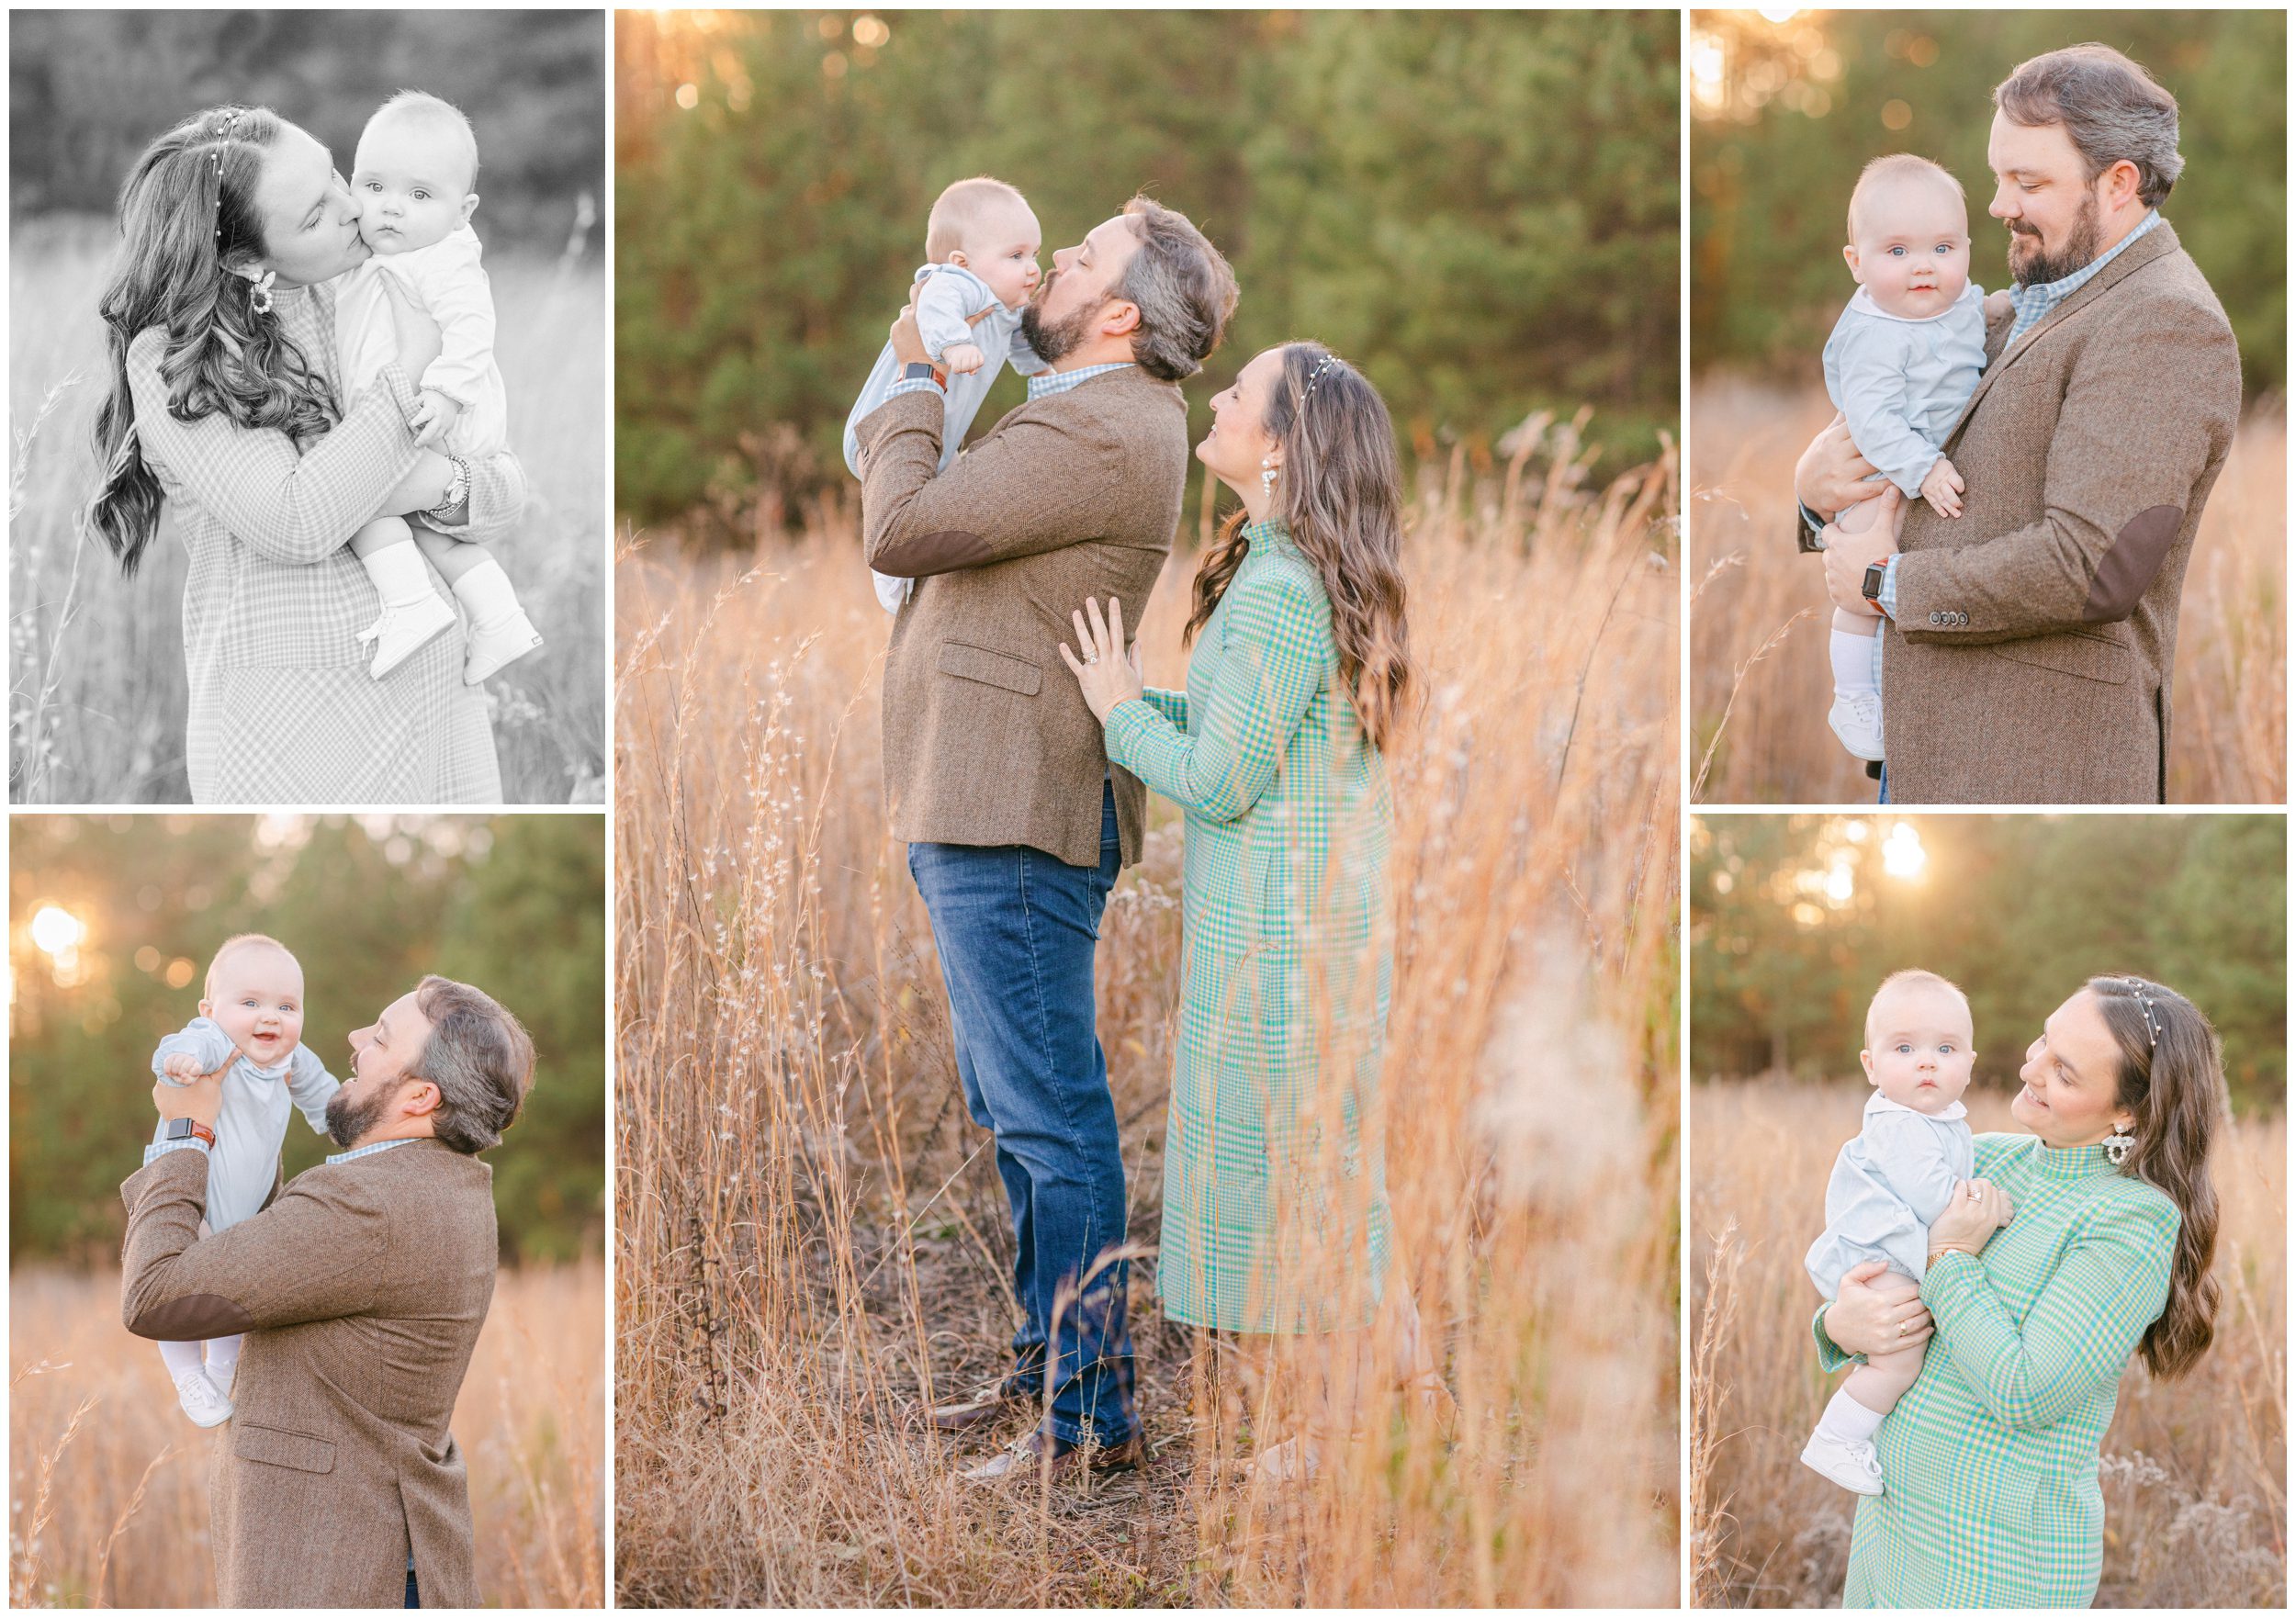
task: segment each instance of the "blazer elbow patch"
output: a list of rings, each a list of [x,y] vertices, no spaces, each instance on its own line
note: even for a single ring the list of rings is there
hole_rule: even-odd
[[[254,1328],[255,1320],[243,1307],[231,1299],[213,1294],[188,1294],[143,1309],[129,1324],[133,1334],[158,1341],[198,1341],[244,1332]]]
[[[2180,507],[2163,504],[2140,511],[2122,527],[2101,558],[2093,576],[2083,615],[2086,623],[2112,622],[2127,617],[2150,587],[2181,526],[2184,513]]]
[[[994,558],[991,548],[983,535],[968,531],[953,530],[925,534],[882,544],[872,564],[877,570],[893,576],[917,578],[977,567]]]

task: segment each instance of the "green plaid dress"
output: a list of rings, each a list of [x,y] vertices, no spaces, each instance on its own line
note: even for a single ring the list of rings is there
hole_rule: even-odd
[[[1846,1607],[2087,1607],[2095,1594],[2100,1569],[2104,1514],[2097,1466],[2122,1375],[2144,1332],[2164,1309],[2180,1219],[2175,1205],[2160,1190],[2113,1169],[2098,1147],[2053,1151],[2031,1135],[1993,1134],[1975,1139],[1975,1174],[2004,1187],[2016,1204],[2013,1223],[1992,1237],[1980,1260],[1948,1253],[1930,1264],[1921,1293],[1936,1324],[1919,1381],[1884,1421],[1876,1440],[1887,1493],[1858,1503],[1842,1605]],[[1829,1372],[1851,1362],[1823,1333],[1821,1309],[1815,1335]]]
[[[1166,1135],[1158,1288],[1167,1317],[1205,1327],[1261,1333],[1329,1331],[1367,1323],[1385,1282],[1390,1219],[1374,1114],[1392,963],[1386,875],[1392,813],[1384,768],[1339,680],[1327,599],[1317,575],[1277,523],[1248,527],[1248,554],[1196,642],[1184,694],[1157,691],[1112,709],[1105,724],[1108,757],[1185,808],[1181,1024]]]

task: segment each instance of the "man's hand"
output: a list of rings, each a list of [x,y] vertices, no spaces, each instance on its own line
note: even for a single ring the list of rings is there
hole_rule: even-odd
[[[915,305],[913,301],[904,304],[889,331],[889,338],[896,361],[903,365],[930,363],[931,356],[927,352],[917,323]]]
[[[445,437],[463,414],[463,407],[448,397],[433,389],[424,388],[420,391],[417,409],[409,424],[415,431],[417,446],[429,447]]]
[[[1829,517],[1874,494],[1874,489],[1864,481],[1876,470],[1857,450],[1841,414],[1837,413],[1829,426],[1814,439],[1796,463],[1794,483],[1796,499],[1810,511]]]
[[[941,360],[943,368],[951,375],[968,374],[979,370],[985,360],[985,354],[977,345],[969,343],[951,344],[942,352]]]
[[[1830,522],[1821,531],[1820,539],[1825,547],[1822,557],[1829,596],[1838,608],[1850,612],[1878,613],[1879,606],[1864,598],[1862,586],[1867,567],[1895,554],[1895,519],[1903,499],[1894,486],[1884,485],[1884,492],[1874,499],[1879,509],[1870,526],[1860,532],[1846,532]]]
[[[160,1118],[168,1121],[185,1118],[212,1129],[220,1109],[222,1068],[211,1073],[197,1075],[182,1084],[173,1084],[164,1079],[155,1082],[152,1096]],[[173,1072],[174,1059],[167,1064]]]
[[[1932,509],[1947,518],[1958,518],[1963,511],[1962,494],[1966,484],[1950,460],[1941,455],[1933,464],[1919,486],[1921,493]]]

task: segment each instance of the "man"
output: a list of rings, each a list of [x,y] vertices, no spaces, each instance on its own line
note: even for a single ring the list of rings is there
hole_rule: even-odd
[[[2241,398],[2237,344],[2217,298],[2158,210],[2181,170],[2176,100],[2130,59],[2102,45],[2080,45],[2028,60],[1998,88],[1987,158],[1998,183],[1989,211],[2009,227],[2013,311],[1989,323],[1986,371],[1941,448],[1967,480],[1964,515],[1947,520],[1920,503],[1908,511],[1896,556],[1885,522],[1858,535],[1823,527],[1828,592],[1844,610],[1883,613],[1884,801],[1931,803],[2164,803],[2178,609],[2193,536],[2235,433]],[[1872,490],[1859,480],[1872,471],[1838,422],[1814,441],[1796,467],[1796,492],[1809,526]]]
[[[929,1415],[936,1427],[956,1432],[1041,1402],[1043,1414],[1015,1446],[965,1475],[979,1482],[1086,1465],[1099,1472],[1135,1466],[1141,1454],[1126,1321],[1125,1194],[1117,1122],[1095,1028],[1094,949],[1103,905],[1120,868],[1140,859],[1145,789],[1105,759],[1101,728],[1056,657],[1085,600],[1115,594],[1136,624],[1177,530],[1187,462],[1187,410],[1178,387],[1216,346],[1236,296],[1225,261],[1183,215],[1140,197],[1065,250],[1030,301],[1021,330],[1051,371],[1030,379],[1030,398],[940,474],[941,386],[906,309],[892,335],[907,379],[860,425],[865,558],[876,572],[919,581],[894,624],[884,679],[885,779],[889,813],[932,921],[968,1111],[993,1134],[1017,1237],[1013,1285],[1023,1313],[1004,1378]]]
[[[478,989],[433,975],[352,1036],[352,1075],[328,1107],[329,1134],[343,1150],[295,1179],[261,1212],[209,1240],[197,1239],[221,1091],[219,1073],[152,1091],[169,1138],[147,1150],[145,1166],[124,1184],[123,1319],[132,1333],[168,1341],[247,1332],[234,1387],[236,1412],[214,1455],[210,1483],[219,1603],[227,1607],[478,1605],[473,1532],[463,1459],[447,1425],[490,1298],[497,1260],[490,1167],[477,1159],[514,1119],[532,1077],[534,1047],[517,1019]]]

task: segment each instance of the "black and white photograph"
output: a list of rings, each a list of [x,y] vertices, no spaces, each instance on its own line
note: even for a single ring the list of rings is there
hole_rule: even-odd
[[[602,803],[604,773],[604,17],[592,12],[17,12],[10,17],[10,801],[16,803],[392,805]]]

